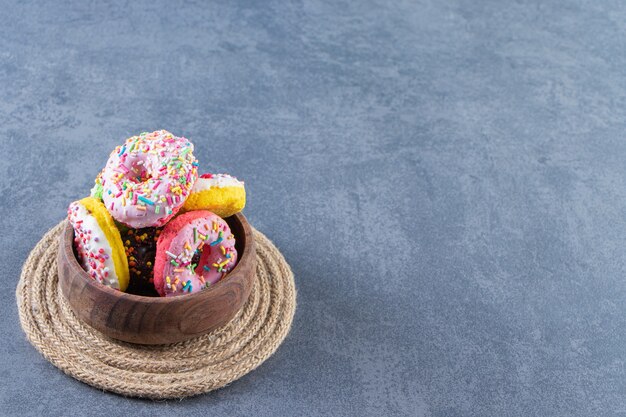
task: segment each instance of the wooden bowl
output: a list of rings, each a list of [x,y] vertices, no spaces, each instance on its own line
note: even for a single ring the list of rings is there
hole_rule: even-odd
[[[205,290],[182,296],[167,297],[148,297],[125,293],[105,286],[93,280],[82,268],[77,260],[73,245],[74,232],[68,221],[60,237],[60,242],[58,254],[58,269],[60,289],[73,311],[80,320],[110,337],[129,342],[143,344],[164,344],[178,342],[204,334],[228,322],[243,306],[250,294],[255,276],[256,257],[254,240],[251,228],[243,214],[237,214],[225,219],[236,239],[236,247],[238,254],[238,262],[235,268],[224,278]]]

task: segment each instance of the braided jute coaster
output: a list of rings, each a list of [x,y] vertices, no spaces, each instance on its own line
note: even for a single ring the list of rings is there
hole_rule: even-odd
[[[289,331],[296,307],[296,293],[292,271],[278,250],[261,232],[253,230],[257,246],[257,262],[256,279],[250,297],[240,312],[229,323],[205,335],[176,344],[147,346],[118,341],[107,337],[77,319],[59,290],[56,259],[58,236],[64,226],[62,222],[45,234],[32,251],[24,265],[16,293],[21,325],[31,343],[47,360],[67,374],[94,387],[127,396],[158,399],[179,398],[200,394],[225,386],[256,368],[274,353]]]

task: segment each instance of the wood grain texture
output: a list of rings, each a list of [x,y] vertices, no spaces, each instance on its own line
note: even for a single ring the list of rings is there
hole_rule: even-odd
[[[205,290],[187,295],[167,298],[161,297],[147,297],[121,292],[102,285],[90,278],[78,263],[73,246],[73,229],[68,222],[59,238],[58,267],[60,289],[73,311],[79,319],[110,337],[129,342],[143,344],[162,344],[179,342],[208,332],[228,322],[242,307],[249,297],[255,276],[256,256],[254,239],[251,228],[244,215],[240,213],[225,219],[236,238],[236,248],[240,257],[236,266],[225,278]]]

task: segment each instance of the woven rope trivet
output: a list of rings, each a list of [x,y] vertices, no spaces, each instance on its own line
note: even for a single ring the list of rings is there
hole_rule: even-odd
[[[62,222],[47,233],[31,252],[23,268],[16,294],[21,324],[29,340],[49,361],[68,375],[97,388],[128,396],[158,399],[179,398],[200,394],[222,387],[241,377],[257,367],[273,354],[289,332],[295,310],[296,293],[291,269],[275,246],[261,233],[254,229],[257,246],[257,262],[256,279],[249,299],[242,309],[232,321],[208,334],[187,341],[169,345],[144,346],[113,340],[77,320],[58,288],[56,255],[58,246],[58,236],[64,226]]]

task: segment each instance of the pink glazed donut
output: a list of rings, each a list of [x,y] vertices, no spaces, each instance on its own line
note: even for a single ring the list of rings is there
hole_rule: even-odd
[[[164,130],[145,133],[127,139],[123,145],[119,146],[112,152],[100,177],[103,202],[115,220],[133,228],[160,227],[176,214],[188,197],[197,178],[197,161],[193,154],[193,144],[185,138],[175,136]]]
[[[228,225],[222,218],[207,210],[197,210],[188,212],[178,216],[169,222],[162,231],[157,242],[157,249],[154,270],[154,287],[161,296],[176,296],[199,291],[222,279],[237,263],[237,252],[235,246],[235,239]]]

